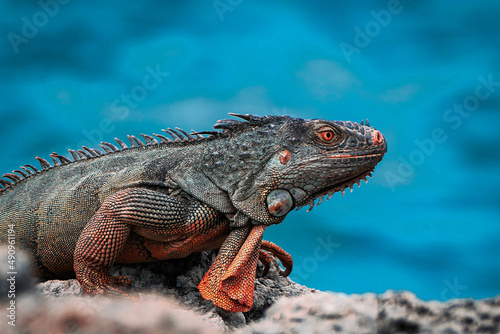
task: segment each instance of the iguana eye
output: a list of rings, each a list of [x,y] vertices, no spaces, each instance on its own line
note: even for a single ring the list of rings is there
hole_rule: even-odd
[[[335,137],[335,134],[333,130],[326,130],[319,132],[319,135],[321,139],[325,142],[329,143],[333,141]]]

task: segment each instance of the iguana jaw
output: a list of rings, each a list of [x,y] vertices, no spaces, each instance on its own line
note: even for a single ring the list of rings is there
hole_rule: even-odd
[[[295,206],[297,210],[305,206],[309,205],[308,212],[314,207],[322,203],[325,195],[327,201],[337,192],[341,192],[343,197],[345,193],[345,189],[350,188],[352,193],[354,184],[360,185],[361,179],[367,183],[367,177],[370,177],[375,167],[382,159],[387,150],[385,142],[383,145],[367,152],[363,153],[347,154],[343,153],[339,154],[333,154],[315,157],[308,160],[303,163],[304,167],[308,165],[316,165],[320,169],[331,169],[333,175],[337,174],[321,188],[310,191],[303,198],[295,199]],[[357,166],[357,172],[349,171],[352,165]],[[350,161],[346,164],[344,161]],[[341,175],[345,172],[345,176]]]
[[[353,177],[348,178],[339,180],[335,183],[324,188],[319,191],[307,196],[302,200],[295,203],[296,210],[299,210],[303,207],[309,205],[307,212],[311,211],[314,206],[317,206],[323,202],[324,196],[327,196],[325,200],[329,200],[336,192],[341,192],[343,197],[345,193],[345,189],[350,188],[351,192],[352,192],[354,184],[360,185],[361,179],[367,183],[367,177],[371,177],[374,167],[372,168]],[[316,199],[319,199],[317,203],[315,205]]]

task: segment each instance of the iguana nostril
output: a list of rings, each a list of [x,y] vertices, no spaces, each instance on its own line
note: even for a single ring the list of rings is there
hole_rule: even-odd
[[[381,133],[377,130],[374,130],[372,136],[373,144],[376,145],[381,145],[383,143],[384,139],[384,138]]]

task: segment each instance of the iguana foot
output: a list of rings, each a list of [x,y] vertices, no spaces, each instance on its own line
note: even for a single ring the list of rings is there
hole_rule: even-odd
[[[273,255],[280,260],[285,270],[280,272],[279,274],[284,277],[288,276],[291,272],[293,267],[293,260],[290,254],[285,251],[280,247],[273,243],[269,241],[263,240],[261,245],[261,249],[259,255],[259,259],[263,263],[264,267],[263,276],[268,272],[271,259],[270,255],[264,252],[267,252]]]
[[[77,279],[86,293],[94,295],[105,295],[119,297],[130,297],[124,288],[128,289],[131,284],[130,280],[125,276],[114,277],[101,271],[86,268],[81,271],[84,274],[76,278]]]
[[[223,309],[233,312],[245,312],[250,310],[253,303],[253,299],[256,269],[259,256],[259,252],[263,234],[266,227],[265,225],[258,225],[256,226],[247,226],[235,229],[231,232],[220,249],[216,258],[198,286],[199,291],[204,299],[211,300],[217,306]]]
[[[259,253],[259,260],[262,264],[264,267],[261,276],[262,277],[266,276],[270,268],[270,264],[272,260],[272,256],[270,254],[263,250],[260,250]]]

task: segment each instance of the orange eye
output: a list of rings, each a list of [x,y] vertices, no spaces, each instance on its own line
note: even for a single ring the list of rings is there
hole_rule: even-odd
[[[335,135],[333,131],[331,130],[327,130],[319,133],[320,136],[322,140],[324,140],[326,142],[331,142],[334,138]]]

